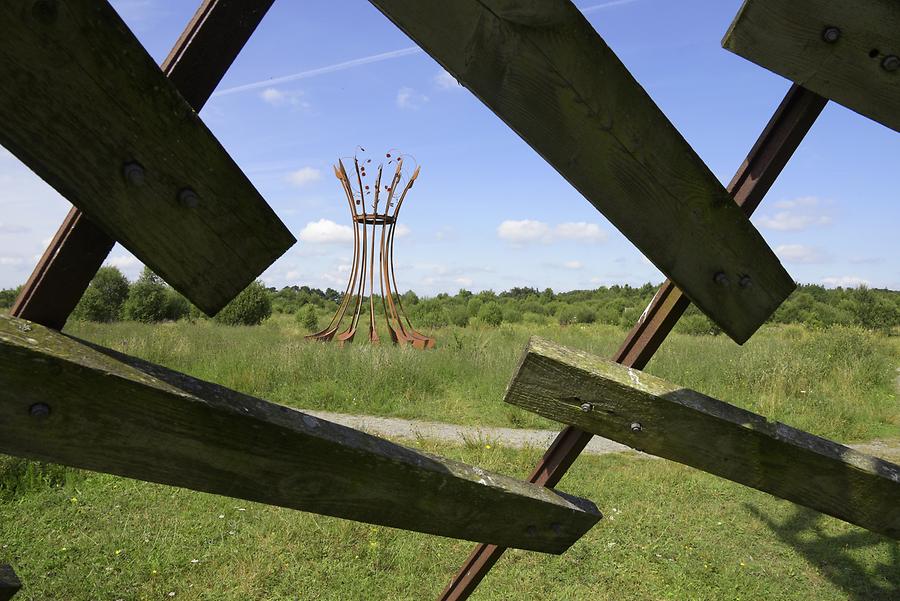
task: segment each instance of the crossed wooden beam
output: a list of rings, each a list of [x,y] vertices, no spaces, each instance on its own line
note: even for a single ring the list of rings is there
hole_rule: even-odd
[[[574,425],[563,430],[528,480],[539,488],[424,455],[244,395],[65,337],[19,318],[59,330],[114,244],[108,231],[204,310],[213,314],[294,241],[195,116],[273,1],[205,0],[162,68],[180,95],[153,84],[154,71],[127,30],[95,26],[113,21],[106,3],[23,1],[4,4],[5,19],[26,21],[0,48],[0,66],[11,70],[0,99],[14,126],[0,133],[2,142],[84,211],[72,210],[0,328],[3,380],[14,384],[0,395],[3,450],[120,474],[377,523],[491,542],[478,547],[440,598],[466,599],[508,545],[560,552],[600,518],[592,504],[543,489],[555,486],[592,436]],[[830,97],[895,129],[898,56],[890,54],[897,8],[878,0],[867,0],[869,11],[837,10],[821,0],[803,0],[801,8],[771,0],[748,0],[726,39],[726,46],[823,93],[793,86],[727,189],[723,188],[573,5],[563,0],[543,3],[478,0],[449,4],[435,0],[371,0],[502,118],[633,241],[670,279],[662,286],[614,359],[626,367],[642,369],[692,300],[738,342],[746,340],[793,289],[794,284],[748,219]],[[16,93],[36,84],[51,86],[50,98],[64,96],[46,62],[68,50],[85,61],[85,47],[106,44],[135,53],[110,69],[107,87],[83,80],[91,101],[67,115],[66,106],[17,104]],[[120,145],[91,143],[92,163],[80,163],[65,151],[107,115],[95,103],[112,113],[122,109],[107,98],[111,89],[126,90],[133,84],[165,111],[134,104],[136,135],[112,119],[106,125]],[[818,78],[817,67],[769,51],[758,39],[795,37],[798,29],[822,38],[817,57],[849,72],[842,81]],[[336,481],[349,492],[363,482],[366,494],[376,491],[377,501],[336,506],[314,494]],[[607,435],[603,420],[575,419],[556,391],[537,404],[551,416]],[[310,463],[310,482],[296,482],[287,476],[312,448],[321,450],[339,466],[333,473]],[[428,498],[417,516],[391,510],[391,493],[398,485]],[[28,115],[59,114],[73,122],[56,145],[35,145],[33,140],[56,133]],[[187,161],[200,176],[179,169],[188,157],[178,144],[153,140],[168,133],[184,135],[201,153]],[[54,38],[67,19],[78,21],[83,39],[71,49]],[[115,432],[101,455],[73,434],[92,431]],[[114,403],[91,392],[112,382],[125,396],[145,403]],[[859,517],[826,507],[826,511],[876,530],[883,525],[867,514]],[[259,491],[259,465],[282,484],[273,491]],[[664,439],[655,453],[677,459],[678,440]],[[868,63],[859,54],[871,42],[858,34],[868,26],[882,50],[868,50]],[[520,508],[514,522],[491,527],[496,512],[509,516],[508,507]],[[428,497],[449,482],[458,499]],[[292,450],[287,460],[268,444],[278,438]],[[43,377],[22,379],[14,366],[25,364]],[[854,72],[879,67],[877,85]],[[775,444],[778,435],[760,426],[762,444]],[[350,457],[364,457],[367,470],[348,469]],[[750,485],[792,499],[788,493],[751,480]],[[29,77],[16,67],[27,60],[38,65]],[[879,90],[875,95],[846,92],[855,85]],[[596,370],[601,382],[615,381],[615,371]],[[218,424],[229,436],[197,426],[207,422]],[[378,465],[388,482],[367,479]],[[689,417],[689,423],[705,423],[710,411]],[[198,231],[197,240],[180,240],[183,231]],[[141,437],[167,439],[167,445],[153,445]],[[185,464],[181,471],[160,468],[172,462]],[[80,168],[84,179],[72,184],[72,171]],[[240,229],[248,239],[236,244],[232,238]],[[172,242],[174,248],[159,251],[160,241]],[[235,274],[217,270],[223,260]],[[115,67],[128,67],[133,81]],[[730,477],[703,463],[700,468]],[[136,454],[159,462],[135,461]],[[591,361],[575,370],[590,371]]]

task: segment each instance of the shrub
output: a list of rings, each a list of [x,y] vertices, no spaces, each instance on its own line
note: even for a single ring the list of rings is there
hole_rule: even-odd
[[[146,266],[136,282],[131,285],[123,307],[123,314],[126,319],[147,323],[161,322],[166,317],[166,313],[168,297],[166,284]]]
[[[510,323],[520,323],[523,319],[522,313],[518,309],[513,306],[504,306],[502,309],[502,321]]]
[[[180,319],[192,317],[192,305],[188,299],[175,290],[167,286],[166,290],[165,319],[176,321]]]
[[[13,289],[4,289],[0,290],[0,308],[8,308],[12,307],[22,288],[22,286],[18,286],[17,288]]]
[[[468,300],[467,306],[468,314],[471,316],[477,316],[484,304],[484,302],[481,298],[475,297]]]
[[[98,322],[109,322],[116,321],[121,318],[123,306],[129,294],[129,282],[117,267],[107,266],[99,269],[73,312],[73,316],[79,319]]]
[[[261,282],[257,280],[246,288],[215,316],[215,321],[228,325],[258,325],[271,316],[272,306],[269,292]]]
[[[492,301],[482,305],[478,311],[478,318],[485,324],[493,326],[499,326],[503,320],[503,311],[501,307],[497,302]]]
[[[587,306],[581,306],[576,309],[575,318],[578,323],[594,323],[596,320],[596,314],[594,310]]]
[[[575,308],[570,305],[561,305],[556,312],[557,319],[560,325],[567,325],[575,323],[577,320],[577,313]]]
[[[462,305],[453,305],[449,310],[449,321],[454,325],[461,327],[467,327],[469,320],[469,314],[467,308]]]
[[[295,313],[297,322],[301,324],[306,329],[311,333],[318,331],[318,315],[315,306],[311,304],[306,305]]]

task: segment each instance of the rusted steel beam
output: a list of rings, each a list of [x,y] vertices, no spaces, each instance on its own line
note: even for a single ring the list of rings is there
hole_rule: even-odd
[[[160,67],[195,111],[199,112],[275,0],[204,0]],[[116,242],[77,209],[73,208],[66,217],[17,298],[10,312],[13,316],[30,320],[55,329],[61,329]]]
[[[729,193],[748,215],[752,214],[827,103],[826,99],[794,83],[728,186]],[[689,301],[668,279],[658,291],[613,358],[615,362],[637,369],[643,369],[689,305]],[[593,436],[573,426],[569,426],[562,430],[530,475],[528,481],[550,487],[557,484]],[[473,551],[439,597],[439,601],[460,601],[468,598],[504,552],[505,548],[481,543]]]

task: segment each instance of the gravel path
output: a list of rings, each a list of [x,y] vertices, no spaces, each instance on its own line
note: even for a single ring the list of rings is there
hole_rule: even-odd
[[[433,422],[371,416],[351,415],[320,411],[304,411],[310,415],[389,439],[414,440],[421,438],[454,444],[465,444],[472,441],[481,444],[499,444],[505,447],[547,449],[558,434],[558,430],[542,430],[464,426]],[[847,445],[857,450],[893,461],[900,461],[900,440],[877,440],[864,443]],[[598,455],[628,451],[637,452],[627,446],[595,435],[583,453]]]

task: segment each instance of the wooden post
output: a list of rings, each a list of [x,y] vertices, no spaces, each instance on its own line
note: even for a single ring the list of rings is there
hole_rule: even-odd
[[[354,520],[440,535],[560,554],[602,517],[591,502],[405,447],[102,348],[84,344],[36,324],[0,315],[0,452]]]
[[[535,337],[530,340],[518,369],[506,393],[506,401],[549,418],[622,443],[642,451],[679,462],[811,508],[896,539],[900,539],[900,466],[856,451],[845,446],[765,418],[694,391],[680,387],[640,371]]]
[[[856,0],[849,2],[830,0],[746,0],[723,40],[723,47],[755,63],[880,123],[900,133],[900,4],[895,0]]]
[[[63,2],[12,0],[0,4],[0,17],[7,25],[0,40],[0,109],[0,142],[80,209],[94,222],[208,314],[216,313],[296,241],[283,224],[106,1],[74,0]]]
[[[371,0],[375,5],[523,138],[602,213],[720,327],[739,343],[745,342],[796,286],[766,243],[721,184],[573,4],[567,0]]]
[[[10,565],[0,565],[0,601],[8,601],[12,599],[21,588],[21,583]]]

